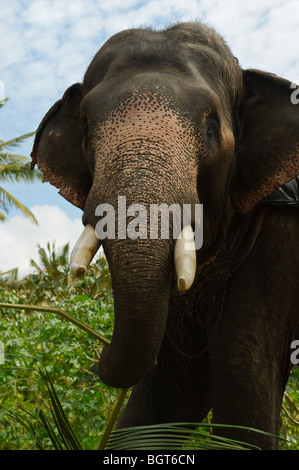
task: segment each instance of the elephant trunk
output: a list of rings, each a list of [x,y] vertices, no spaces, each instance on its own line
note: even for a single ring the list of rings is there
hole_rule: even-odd
[[[100,358],[99,375],[105,384],[119,388],[127,388],[139,382],[156,362],[166,323],[174,260],[178,270],[178,289],[185,290],[189,289],[195,274],[194,264],[195,256],[190,251],[186,264],[182,255],[189,240],[186,232],[178,249],[174,251],[174,219],[187,224],[180,210],[187,205],[193,206],[199,203],[197,190],[198,174],[198,152],[200,135],[190,124],[188,117],[177,109],[174,99],[176,95],[175,86],[169,81],[170,97],[164,95],[165,81],[156,76],[141,74],[134,82],[128,81],[120,93],[119,105],[112,109],[110,103],[108,111],[103,96],[95,103],[85,101],[85,107],[94,106],[98,117],[98,124],[94,128],[90,143],[89,158],[94,161],[93,184],[85,206],[83,223],[90,224],[102,233],[103,246],[109,265],[114,296],[115,322],[112,343],[104,349]],[[173,231],[167,220],[172,212]],[[154,78],[158,80],[158,85],[153,88],[151,83]],[[189,217],[187,225],[194,225],[194,218]],[[154,232],[152,224],[161,229]],[[163,233],[162,227],[171,229]],[[107,110],[104,116],[101,109]],[[135,232],[138,227],[138,238]]]
[[[192,238],[193,233],[190,226],[185,226],[173,249],[173,244],[166,240],[153,241],[114,241],[104,245],[110,264],[115,300],[115,324],[113,338],[110,346],[105,348],[100,359],[100,376],[106,384],[116,387],[126,388],[138,382],[155,362],[159,349],[164,331],[167,312],[171,273],[172,254],[175,262],[178,289],[185,291],[191,287],[196,271],[196,255]],[[76,277],[82,277],[88,265],[99,246],[100,242],[93,227],[88,223],[73,250],[70,261],[72,274]]]
[[[115,241],[105,245],[105,251],[110,267],[115,303],[115,321],[113,337],[110,345],[104,348],[99,362],[99,374],[104,383],[110,386],[118,388],[128,388],[138,383],[155,363],[164,332],[168,308],[168,304],[171,276],[170,264],[171,260],[171,249],[168,240],[153,241]]]

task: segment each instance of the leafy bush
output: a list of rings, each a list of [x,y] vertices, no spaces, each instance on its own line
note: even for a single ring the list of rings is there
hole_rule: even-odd
[[[288,441],[282,441],[280,448],[286,450],[299,450],[299,398],[298,394],[299,386],[299,366],[294,366],[292,370],[287,384],[286,391],[284,397],[282,411],[282,419],[281,436]]]
[[[60,300],[68,300],[70,296],[74,294],[85,295],[89,298],[94,299],[100,299],[109,302],[112,297],[112,289],[109,269],[105,257],[98,258],[96,262],[89,266],[86,276],[80,280],[74,279],[70,274],[70,269],[67,263],[68,255],[68,245],[62,248],[62,252],[61,256],[55,255],[55,243],[51,247],[48,243],[47,247],[49,252],[48,259],[45,259],[46,253],[44,249],[39,246],[39,253],[41,260],[41,267],[32,259],[31,264],[37,272],[28,276],[21,280],[11,280],[11,276],[0,276],[0,291],[7,293],[13,291],[22,303],[35,304],[44,304],[53,305],[53,302]]]
[[[0,338],[5,346],[5,363],[0,366],[0,449],[23,449],[35,447],[31,434],[26,431],[6,413],[21,406],[28,413],[34,413],[45,403],[46,397],[40,382],[39,366],[43,366],[50,374],[69,420],[85,449],[96,449],[112,406],[116,398],[116,391],[102,384],[97,376],[97,362],[102,346],[90,336],[68,322],[62,321],[56,314],[8,309],[0,309]],[[61,309],[88,325],[107,338],[111,337],[113,326],[113,301],[108,292],[109,284],[108,280],[100,288],[100,282],[97,283],[97,293],[102,292],[102,298],[93,299],[86,293],[89,281],[88,277],[95,278],[94,273],[98,268],[93,265],[86,280],[67,287],[68,295],[61,295],[62,285],[69,273],[60,273],[61,277],[54,279],[47,274],[41,273],[37,276],[29,276],[23,281],[15,282],[1,281],[0,301],[4,303],[17,304],[40,303]],[[46,434],[41,437],[51,449],[51,445]]]

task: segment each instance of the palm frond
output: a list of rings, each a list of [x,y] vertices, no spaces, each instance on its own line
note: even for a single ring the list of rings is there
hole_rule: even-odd
[[[1,152],[0,155],[0,163],[4,163],[23,162],[29,162],[30,160],[29,158],[21,155],[9,153]]]
[[[43,269],[32,259],[30,259],[30,266],[37,270],[38,273],[42,273],[43,271]]]
[[[10,416],[17,422],[25,429],[31,433],[34,437],[35,443],[38,449],[41,450],[44,448],[42,443],[38,436],[38,434],[36,428],[33,423],[36,418],[31,414],[20,408],[21,413],[13,410],[7,410],[6,414]]]
[[[119,396],[116,404],[114,408],[113,412],[107,425],[97,450],[102,450],[106,449],[107,443],[109,440],[113,431],[113,427],[114,427],[121,409],[124,403],[128,390],[126,389],[122,389]]]
[[[43,269],[49,269],[49,266],[50,262],[48,258],[47,254],[44,248],[39,245],[38,246],[38,252]]]
[[[36,170],[31,170],[30,164],[28,161],[24,162],[16,162],[12,161],[7,163],[0,163],[0,181],[20,182],[29,183],[36,181],[42,180],[42,175],[40,171]]]
[[[69,243],[65,244],[62,248],[59,258],[61,258],[61,260],[63,260],[67,261],[69,256]]]
[[[7,218],[3,212],[1,210],[0,213],[0,221],[3,222],[7,220]],[[1,206],[1,198],[0,200],[0,208]]]
[[[82,450],[82,447],[64,411],[57,394],[55,388],[47,371],[45,370],[44,372],[40,370],[40,373],[45,383],[49,393],[51,402],[51,412],[55,423],[59,432],[59,435],[64,445],[67,450]]]
[[[32,212],[16,198],[2,187],[0,187],[0,206],[3,205],[13,206],[20,210],[33,224],[38,225],[38,224],[37,220]]]
[[[39,372],[49,396],[48,408],[50,409],[50,416],[44,411],[41,408],[37,410],[37,415],[29,412],[21,408],[17,407],[15,411],[11,409],[6,412],[9,415],[23,426],[28,431],[33,435],[35,444],[39,450],[44,450],[45,448],[40,436],[40,429],[43,428],[46,432],[55,450],[82,450],[82,447],[64,411],[54,387],[51,379],[47,371],[42,371],[39,367]]]
[[[51,245],[48,241],[47,246],[47,250],[39,245],[38,246],[38,251],[41,267],[39,266],[37,262],[31,259],[30,264],[40,272],[46,269],[47,271],[56,270],[60,266],[64,266],[68,264],[69,250],[69,244],[64,245],[60,250],[57,250],[55,245],[56,245],[54,240]]]
[[[113,431],[105,448],[107,450],[209,450],[247,450],[252,449],[257,450],[261,450],[259,447],[240,441],[210,434],[209,430],[211,427],[240,428],[236,426],[229,426],[215,425],[208,423],[168,423],[155,425],[126,428]],[[249,428],[241,427],[249,432],[261,433],[261,431]],[[193,432],[190,427],[196,428]]]
[[[10,140],[6,142],[1,141],[0,144],[0,151],[5,148],[7,149],[8,148],[14,147],[20,145],[22,142],[35,134],[35,132],[31,132]]]
[[[29,159],[21,155],[13,153],[8,153],[7,149],[15,147],[22,143],[27,139],[35,134],[35,132],[30,132],[9,140],[7,141],[0,140],[0,181],[20,182],[31,183],[37,180],[42,180],[42,174],[37,170],[32,171]],[[0,187],[0,207],[3,211],[0,211],[0,221],[5,221],[7,218],[8,208],[13,206],[19,210],[34,224],[38,224],[36,219],[29,209],[11,194],[6,191],[3,187]],[[0,108],[5,105],[8,99],[2,99],[0,102]]]
[[[0,109],[4,106],[9,99],[10,98],[7,98],[0,100]]]
[[[0,272],[0,276],[6,276],[11,280],[17,280],[18,274],[18,268],[14,268],[5,272]]]

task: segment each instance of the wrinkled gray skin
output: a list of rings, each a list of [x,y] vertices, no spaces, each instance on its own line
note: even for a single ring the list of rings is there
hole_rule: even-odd
[[[204,207],[204,244],[197,254],[197,273],[193,286],[185,295],[177,291],[173,258],[174,240],[121,240],[104,240],[103,245],[111,272],[115,303],[115,325],[112,343],[102,353],[99,369],[101,380],[114,387],[134,387],[131,397],[118,425],[125,426],[181,421],[200,422],[212,407],[216,423],[250,426],[278,435],[281,401],[290,370],[290,343],[298,337],[299,218],[297,209],[268,207],[258,204],[268,195],[299,173],[299,109],[291,103],[291,83],[281,78],[258,70],[242,70],[223,41],[214,31],[200,24],[185,23],[160,32],[139,29],[124,31],[112,37],[97,53],[86,72],[83,84],[74,84],[49,111],[38,128],[32,154],[33,164],[37,163],[46,180],[58,187],[63,196],[83,210],[83,223],[97,224],[95,209],[101,202],[117,206],[117,196],[126,196],[128,204],[167,204],[202,203]],[[256,444],[265,449],[276,448],[278,441],[258,434],[228,429],[222,434]]]

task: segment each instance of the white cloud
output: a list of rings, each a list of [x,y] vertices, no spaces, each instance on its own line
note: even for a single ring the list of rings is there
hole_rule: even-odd
[[[139,1],[103,0],[40,0],[30,1],[12,0],[1,5],[0,34],[0,80],[5,80],[7,92],[15,101],[14,107],[15,115],[14,128],[24,126],[24,117],[29,118],[33,129],[53,101],[58,99],[66,88],[74,82],[81,80],[90,61],[101,45],[113,34],[123,29],[145,25],[161,28],[175,21],[197,20],[205,21],[221,33],[227,41],[242,65],[263,68],[286,76],[290,73],[299,75],[299,61],[297,57],[297,33],[299,25],[299,5],[297,0],[253,0],[249,3],[235,0],[164,0],[162,5],[160,0]],[[4,123],[6,128],[10,124]]]
[[[46,205],[42,206],[32,206],[31,210],[35,215],[39,223],[39,227],[35,226],[22,216],[17,216],[13,217],[4,223],[0,224],[0,271],[4,271],[18,267],[20,278],[33,270],[29,267],[30,259],[39,260],[37,244],[45,248],[47,243],[55,241],[55,245],[57,249],[63,246],[67,243],[70,243],[70,251],[81,234],[83,228],[81,219],[70,219],[67,214],[58,207]]]
[[[66,88],[76,81],[81,81],[86,69],[94,55],[103,43],[112,35],[120,30],[147,25],[156,28],[163,28],[174,22],[196,20],[206,22],[212,26],[224,37],[244,68],[252,67],[270,71],[294,81],[299,81],[299,59],[297,50],[299,23],[299,4],[297,0],[253,0],[246,2],[235,0],[166,0],[142,0],[71,0],[12,0],[1,3],[0,34],[0,80],[4,81],[7,95],[12,99],[0,113],[1,138],[8,139],[35,129],[47,110],[63,93]]]

